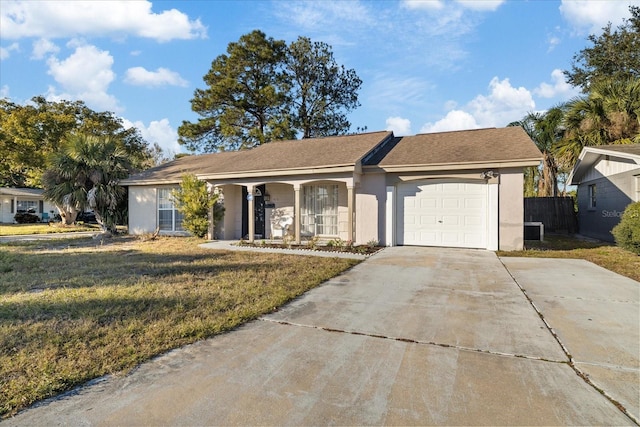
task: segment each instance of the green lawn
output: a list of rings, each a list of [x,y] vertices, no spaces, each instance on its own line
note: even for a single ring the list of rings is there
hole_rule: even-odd
[[[526,242],[524,251],[498,252],[499,256],[510,257],[572,258],[583,259],[640,282],[640,256],[620,248],[610,243],[578,239],[569,235],[545,235],[545,242],[530,241]]]
[[[98,225],[92,224],[84,224],[65,226],[58,223],[49,225],[47,224],[38,223],[36,224],[0,224],[0,236],[19,235],[44,234],[73,232],[78,231],[99,231],[100,229]]]
[[[64,239],[0,245],[0,415],[6,417],[38,400],[70,389],[89,380],[109,373],[126,372],[145,360],[174,348],[232,329],[243,323],[276,309],[288,301],[358,263],[354,260],[247,252],[213,251],[197,247],[201,240],[190,238],[162,238],[151,241],[144,241],[129,236],[109,238],[102,243],[89,239]]]

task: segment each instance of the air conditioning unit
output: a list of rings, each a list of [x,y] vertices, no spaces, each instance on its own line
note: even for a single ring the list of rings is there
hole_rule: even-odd
[[[544,224],[541,222],[524,222],[524,240],[535,240],[544,241]]]

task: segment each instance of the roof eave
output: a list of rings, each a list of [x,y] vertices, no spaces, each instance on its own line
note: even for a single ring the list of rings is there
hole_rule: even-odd
[[[135,186],[142,185],[146,186],[151,185],[172,185],[181,183],[181,178],[167,179],[159,179],[155,178],[153,179],[127,179],[120,181],[120,185],[125,186]]]
[[[281,176],[304,175],[312,175],[333,173],[340,172],[354,172],[357,168],[357,164],[349,164],[301,168],[281,169],[252,171],[230,172],[207,174],[195,174],[199,179],[208,180],[215,180],[234,179]]]
[[[569,185],[576,185],[580,184],[582,178],[588,169],[600,160],[602,156],[611,156],[633,160],[640,165],[640,156],[630,153],[626,153],[604,149],[596,147],[584,147],[581,152],[568,178]]]
[[[540,164],[541,158],[524,159],[499,161],[469,162],[451,163],[407,165],[373,165],[375,169],[381,169],[387,172],[409,172],[430,171],[455,170],[494,168],[535,167]]]

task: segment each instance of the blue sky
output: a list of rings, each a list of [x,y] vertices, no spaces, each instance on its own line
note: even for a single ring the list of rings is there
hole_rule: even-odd
[[[532,111],[541,111],[579,94],[565,83],[561,70],[569,69],[573,55],[588,45],[586,38],[590,33],[599,34],[608,21],[617,27],[628,14],[628,5],[640,5],[640,0],[626,1],[550,1],[438,1],[289,1],[285,0],[227,1],[22,1],[0,0],[0,96],[21,104],[40,94],[51,100],[80,99],[96,111],[113,111],[129,125],[138,127],[147,141],[159,143],[168,153],[181,152],[176,131],[183,120],[198,120],[189,103],[196,88],[204,88],[203,78],[215,57],[225,52],[228,43],[257,28],[269,36],[290,42],[303,35],[332,45],[337,62],[354,69],[364,82],[359,97],[362,106],[349,115],[353,128],[367,126],[369,131],[392,129],[397,135],[506,125]]]

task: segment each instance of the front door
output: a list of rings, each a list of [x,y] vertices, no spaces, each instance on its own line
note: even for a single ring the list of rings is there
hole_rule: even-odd
[[[265,209],[264,196],[266,189],[266,185],[257,186],[253,194],[254,208],[254,216],[255,220],[254,225],[254,232],[255,238],[264,238],[265,234]],[[243,220],[242,225],[242,236],[248,236],[248,212],[247,189],[244,185],[242,188],[242,197],[243,201],[242,208],[242,216]]]

